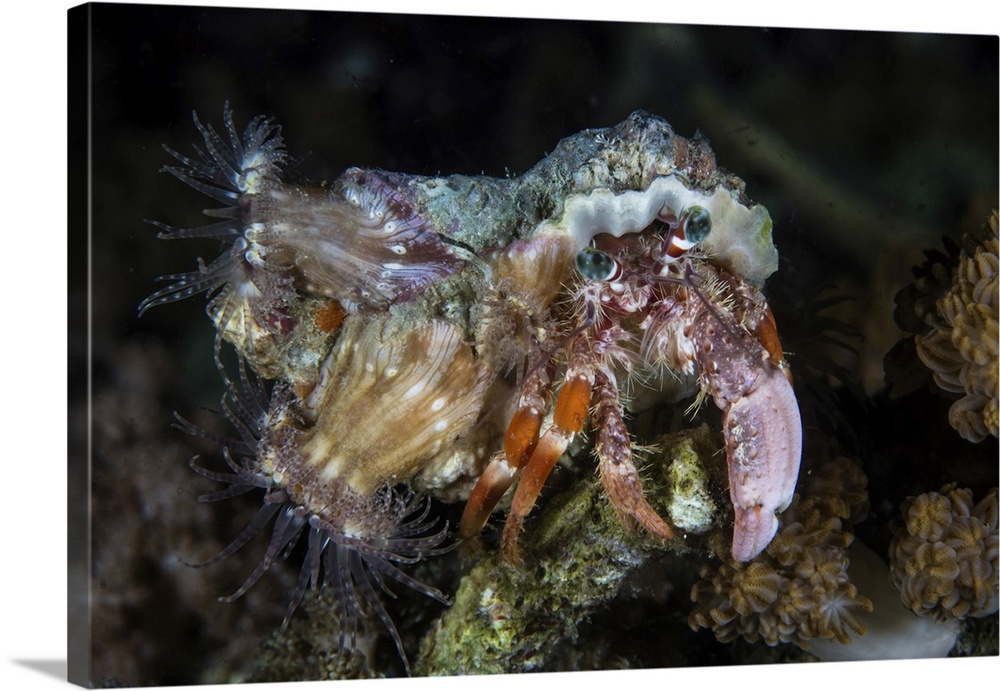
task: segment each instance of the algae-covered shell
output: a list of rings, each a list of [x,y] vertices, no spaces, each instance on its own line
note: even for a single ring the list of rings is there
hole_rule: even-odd
[[[549,155],[524,174],[508,179],[461,176],[430,178],[383,174],[383,179],[391,180],[403,190],[434,227],[442,228],[445,235],[473,249],[502,246],[554,230],[569,233],[582,248],[597,234],[606,232],[615,235],[642,231],[658,217],[679,216],[687,209],[699,205],[710,212],[713,230],[700,246],[713,261],[757,285],[777,269],[778,255],[772,239],[772,221],[765,207],[751,203],[745,196],[743,181],[719,168],[707,141],[699,135],[689,140],[678,135],[664,119],[638,110],[621,123],[610,128],[587,130],[563,139]]]
[[[231,244],[219,259],[195,271],[163,277],[176,282],[148,297],[141,310],[205,291],[217,294],[214,317],[221,332],[258,370],[274,371],[257,362],[249,344],[261,343],[260,333],[278,342],[267,350],[276,352],[292,327],[284,316],[296,312],[296,301],[310,297],[336,298],[348,312],[381,312],[420,297],[434,284],[452,278],[490,253],[542,235],[569,237],[579,250],[601,232],[618,236],[643,230],[656,220],[675,219],[694,206],[709,212],[712,230],[699,246],[709,260],[758,285],[777,268],[777,252],[771,238],[771,220],[765,208],[746,199],[743,182],[719,168],[705,138],[680,138],[665,120],[638,110],[614,128],[585,130],[562,140],[547,157],[518,177],[457,176],[435,177],[351,168],[331,185],[307,186],[284,182],[281,169],[288,159],[276,126],[263,118],[252,119],[241,142],[228,106],[224,114],[228,143],[211,128],[197,123],[206,143],[197,160],[169,150],[183,165],[165,170],[227,206],[209,213],[223,221],[200,228],[178,229],[165,226],[165,238],[214,237]],[[230,309],[219,315],[218,298],[239,295],[239,324]],[[442,305],[428,305],[428,311],[445,311]]]

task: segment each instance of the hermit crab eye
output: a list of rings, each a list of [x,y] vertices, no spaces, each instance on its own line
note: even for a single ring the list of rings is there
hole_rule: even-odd
[[[617,263],[611,256],[606,253],[591,247],[585,247],[578,252],[575,260],[577,269],[586,279],[598,281],[605,281],[609,279],[615,274]]]
[[[684,235],[687,240],[693,244],[697,244],[704,240],[710,232],[712,224],[710,214],[708,210],[700,206],[690,206],[684,213],[681,220],[684,224]]]

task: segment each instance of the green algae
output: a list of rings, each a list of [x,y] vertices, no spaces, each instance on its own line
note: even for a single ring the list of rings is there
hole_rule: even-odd
[[[665,502],[672,524],[681,529],[698,535],[711,530],[725,504],[718,501],[718,495],[726,486],[726,471],[716,454],[720,447],[719,437],[706,426],[702,426],[674,435],[661,453],[664,457],[662,461],[666,466],[667,493],[669,501]]]

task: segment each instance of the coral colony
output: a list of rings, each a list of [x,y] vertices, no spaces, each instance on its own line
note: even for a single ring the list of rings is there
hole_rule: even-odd
[[[392,581],[446,603],[446,594],[410,575],[412,564],[450,549],[450,528],[431,517],[431,501],[465,504],[456,538],[474,542],[498,506],[506,510],[499,551],[513,565],[527,561],[518,546],[541,490],[560,458],[592,449],[605,496],[623,525],[646,533],[665,550],[686,550],[693,533],[716,535],[720,559],[694,588],[691,627],[711,627],[722,642],[741,636],[771,643],[833,639],[844,645],[867,630],[861,616],[878,607],[847,578],[850,526],[866,499],[864,474],[853,460],[839,459],[815,474],[796,495],[803,430],[791,375],[762,285],[778,266],[768,211],[745,198],[743,181],[720,168],[704,138],[680,138],[663,119],[639,111],[609,129],[586,130],[564,140],[543,160],[518,178],[429,177],[351,168],[330,184],[303,187],[282,181],[288,161],[279,128],[264,116],[252,119],[240,137],[227,105],[222,133],[194,118],[204,141],[193,157],[167,149],[180,164],[165,170],[220,203],[209,226],[182,229],[159,224],[164,239],[216,238],[228,247],[220,257],[189,272],[162,277],[168,284],[141,303],[140,311],[204,292],[217,333],[216,358],[227,388],[222,409],[239,434],[222,453],[231,472],[197,471],[226,485],[210,501],[260,489],[264,501],[254,520],[216,559],[230,555],[261,530],[272,535],[260,564],[230,600],[238,598],[299,542],[306,544],[300,574],[287,611],[286,624],[309,589],[320,590],[336,604],[342,653],[359,652],[369,615],[381,620],[409,671],[402,641],[383,595]],[[698,456],[672,487],[656,490],[640,477],[641,453],[626,419],[653,405],[673,404],[694,394],[719,408],[731,512],[715,505],[698,476]],[[935,616],[996,610],[996,493],[973,509],[976,527],[958,527],[938,498],[915,500],[909,512],[931,512],[894,546],[896,564],[947,562],[957,572],[968,551],[947,558],[917,542],[970,531],[986,546],[969,587],[950,590],[938,580]],[[956,357],[941,354],[936,331],[923,344],[940,378],[958,382]],[[918,593],[930,587],[907,565],[893,568],[906,593]],[[220,352],[233,348],[239,373],[225,372]],[[966,507],[972,498],[946,487],[949,506]],[[996,435],[996,359],[994,351],[992,391],[992,434]],[[975,296],[983,271],[997,272],[993,267],[967,269]],[[984,404],[977,398],[955,414],[963,420]],[[961,427],[981,438],[984,425],[972,421]],[[694,528],[692,503],[708,509]],[[673,494],[671,504],[650,500],[659,491]],[[957,306],[941,318],[957,329]]]

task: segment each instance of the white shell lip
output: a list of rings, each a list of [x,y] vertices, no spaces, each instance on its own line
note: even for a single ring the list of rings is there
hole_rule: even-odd
[[[641,232],[651,224],[665,208],[678,215],[689,206],[703,206],[712,216],[712,231],[699,247],[713,262],[739,275],[749,282],[759,285],[778,268],[778,253],[772,241],[772,221],[766,208],[761,205],[747,206],[739,202],[732,191],[720,184],[708,192],[688,188],[677,174],[655,178],[645,191],[629,190],[617,194],[606,188],[596,189],[586,194],[573,194],[566,199],[562,216],[558,219],[546,221],[538,226],[535,233],[560,231],[571,235],[579,248],[587,247],[595,236],[605,232],[619,238],[624,234]]]

